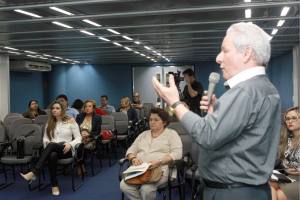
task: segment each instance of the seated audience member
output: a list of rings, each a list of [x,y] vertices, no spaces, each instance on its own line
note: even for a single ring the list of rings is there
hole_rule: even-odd
[[[138,117],[137,112],[133,109],[131,105],[130,100],[128,97],[122,97],[120,103],[119,113],[120,112],[127,113],[128,119],[130,121],[133,123],[137,122],[138,121]]]
[[[101,109],[109,114],[114,113],[112,112],[116,112],[115,107],[108,104],[108,96],[106,95],[102,95],[100,99],[101,106],[100,107]]]
[[[142,105],[140,94],[138,92],[134,92],[133,95],[133,100],[132,107],[136,109],[142,109],[143,107],[143,103]]]
[[[281,130],[281,135],[278,156],[281,161],[281,165],[290,178],[296,180],[296,182],[290,183],[286,183],[278,184],[275,182],[271,182],[272,194],[272,199],[276,200],[299,200],[300,198],[300,138],[300,116],[299,107],[294,107],[287,110],[284,115],[284,124]]]
[[[82,155],[83,149],[93,150],[96,148],[95,137],[100,134],[102,121],[101,117],[95,114],[96,102],[93,100],[86,100],[84,103],[83,108],[83,112],[78,115],[77,116],[76,121],[79,125],[82,138],[82,141],[83,145],[81,145],[78,149],[78,164],[81,165],[78,169],[78,173],[81,177],[82,176],[81,172],[80,167],[85,171],[83,154]]]
[[[131,164],[136,166],[141,164],[144,162],[150,163],[152,167],[159,167],[163,170],[163,175],[159,181],[155,183],[146,184],[140,185],[131,185],[126,183],[123,178],[120,184],[121,191],[131,200],[154,200],[156,195],[156,191],[159,186],[167,182],[169,170],[168,171],[168,166],[172,161],[177,160],[182,158],[182,143],[180,138],[176,131],[166,128],[169,123],[168,119],[169,117],[167,112],[162,109],[158,108],[152,108],[150,114],[149,124],[150,126],[150,130],[145,131],[139,135],[131,146],[126,153],[126,157],[131,163]]]
[[[80,113],[82,112],[83,103],[84,104],[82,100],[80,99],[75,99],[75,100],[72,105],[71,108],[73,108],[77,110],[79,114]]]
[[[66,114],[69,116],[74,118],[75,120],[76,118],[76,117],[79,113],[76,109],[69,107],[68,103],[68,99],[66,95],[62,94],[58,95],[58,97],[57,95],[56,100],[61,102],[66,109]]]
[[[24,118],[34,119],[39,115],[47,115],[47,113],[39,108],[38,101],[36,100],[30,100],[28,104],[28,108],[27,112],[23,113]]]
[[[21,175],[24,179],[31,182],[36,179],[36,175],[40,173],[42,168],[44,164],[48,164],[50,178],[52,187],[52,194],[56,196],[60,194],[60,192],[57,180],[57,163],[58,159],[63,159],[72,157],[75,153],[75,146],[81,142],[81,138],[78,126],[74,119],[67,116],[65,108],[61,103],[62,102],[55,101],[50,107],[51,110],[49,118],[45,128],[45,132],[43,138],[43,143],[44,149],[36,165],[32,168],[30,172]]]
[[[103,109],[98,107],[98,108],[95,109],[95,113],[100,116],[110,115],[106,112],[108,111],[103,110]]]

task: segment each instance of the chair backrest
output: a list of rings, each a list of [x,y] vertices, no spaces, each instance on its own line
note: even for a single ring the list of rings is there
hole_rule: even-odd
[[[5,118],[4,120],[3,123],[5,127],[5,132],[8,137],[8,135],[9,133],[12,125],[15,120],[20,119],[24,119],[24,117],[19,115],[15,115],[6,117]]]
[[[144,116],[148,119],[149,118],[151,109],[155,107],[154,106],[152,103],[143,103]]]
[[[12,138],[13,149],[16,150],[17,143],[16,141],[18,137],[24,136],[25,140],[25,155],[32,155],[33,151],[33,148],[38,145],[42,145],[42,130],[40,126],[36,124],[29,124],[23,123],[25,124],[20,124],[15,127],[14,126]]]
[[[115,130],[116,129],[118,134],[122,134],[127,133],[128,129],[129,122],[128,121],[128,117],[126,113],[120,112],[114,112],[113,114],[112,112],[112,116],[114,117]]]
[[[102,121],[101,128],[103,130],[115,130],[115,128],[114,117],[110,115],[106,115],[104,116],[100,116],[102,117]]]
[[[37,125],[41,126],[42,130],[43,130],[46,124],[48,119],[48,115],[41,115],[37,116],[33,122],[35,124],[39,124]]]
[[[10,127],[8,134],[8,138],[10,142],[11,141],[16,137],[18,137],[19,131],[23,131],[19,128],[23,126],[21,125],[28,124],[33,124],[33,121],[31,119],[25,118],[21,118],[19,119],[14,120]]]
[[[18,113],[9,113],[5,116],[4,121],[5,119],[5,118],[13,116],[24,116],[22,114]]]
[[[2,142],[6,141],[7,137],[5,130],[5,127],[2,121],[0,121],[0,142]]]
[[[193,141],[191,136],[189,135],[185,129],[181,124],[180,122],[173,122],[169,124],[168,128],[172,129],[176,131],[180,137],[183,145],[183,155],[184,155],[189,152],[192,153],[192,145]]]

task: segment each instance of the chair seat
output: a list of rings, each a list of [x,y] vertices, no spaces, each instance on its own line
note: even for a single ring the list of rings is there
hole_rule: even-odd
[[[102,140],[102,142],[101,140],[102,144],[106,144],[112,141],[110,140]]]
[[[72,156],[71,158],[61,159],[59,159],[57,163],[63,165],[71,164],[73,162],[74,158]]]
[[[19,158],[19,159],[15,156],[3,156],[1,159],[1,163],[10,165],[25,164],[29,163],[32,159],[32,156],[26,156],[23,158]]]
[[[128,136],[129,135],[117,135],[117,140],[125,140]]]

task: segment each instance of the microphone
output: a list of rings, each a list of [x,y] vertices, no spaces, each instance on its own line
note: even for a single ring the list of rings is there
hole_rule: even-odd
[[[209,77],[209,83],[207,95],[208,99],[208,102],[212,101],[211,100],[211,98],[214,93],[215,88],[217,83],[219,82],[220,78],[220,74],[216,73],[217,72],[212,72]],[[201,115],[204,116],[206,115],[207,111],[208,110],[205,110],[201,109]]]

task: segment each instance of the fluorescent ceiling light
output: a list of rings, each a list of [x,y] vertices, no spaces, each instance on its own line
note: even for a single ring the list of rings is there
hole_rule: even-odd
[[[245,18],[251,18],[251,9],[246,9],[245,12]]]
[[[18,49],[6,46],[2,48],[15,51],[18,51]]]
[[[43,56],[48,57],[52,57],[52,56],[47,54],[43,54]]]
[[[278,27],[281,27],[285,22],[285,20],[279,20],[277,24]]]
[[[67,62],[63,61],[59,61],[62,63],[67,64]]]
[[[24,52],[26,53],[33,54],[38,54],[36,52],[25,50]]]
[[[122,45],[116,42],[114,42],[112,43],[118,46],[122,46]]]
[[[67,15],[71,16],[75,14],[72,13],[57,7],[48,7],[51,9],[64,14]]]
[[[162,54],[161,53],[157,53],[157,55],[161,56]]]
[[[79,31],[81,32],[88,35],[93,36],[95,36],[95,34],[88,31],[82,30]]]
[[[37,56],[31,55],[25,55],[28,57],[37,58]]]
[[[73,60],[69,59],[64,59],[67,61],[73,62]]]
[[[279,16],[286,16],[289,11],[290,7],[283,7],[282,12],[281,10],[281,15]]]
[[[144,46],[145,49],[150,50],[151,50],[151,48],[147,46]]]
[[[132,51],[132,49],[128,47],[123,47],[129,51]]]
[[[146,57],[146,55],[141,53],[140,55]]]
[[[146,58],[150,59],[152,58],[148,56]]]
[[[70,26],[60,22],[54,21],[52,23],[62,27],[71,29],[74,28]]]
[[[102,37],[97,37],[100,39],[104,41],[105,41],[109,42],[110,40],[106,38]]]
[[[55,59],[51,59],[51,61],[55,62],[59,61]]]
[[[245,3],[247,3],[251,2],[251,0],[244,0]]]
[[[72,62],[76,63],[80,63],[80,61],[75,61],[75,60]]]
[[[20,9],[16,9],[13,11],[23,14],[37,18],[42,18],[42,16],[36,14],[26,11]]]
[[[119,35],[120,33],[112,29],[105,29],[108,31],[115,34]]]
[[[82,20],[82,21],[97,27],[100,27],[101,25],[93,21],[86,19]]]
[[[9,53],[19,55],[22,53],[11,51],[6,51]]]
[[[139,54],[141,54],[137,51],[134,51],[134,53]]]
[[[45,60],[49,59],[45,57],[40,56],[42,57],[37,57],[44,60]]]
[[[275,28],[273,29],[271,34],[274,35],[279,31],[277,30],[279,29]]]
[[[55,56],[54,58],[60,59],[64,59],[61,57]]]
[[[138,41],[135,41],[134,43],[139,45],[140,44],[142,43]]]
[[[128,40],[132,41],[133,39],[127,36],[121,36],[124,38]]]

